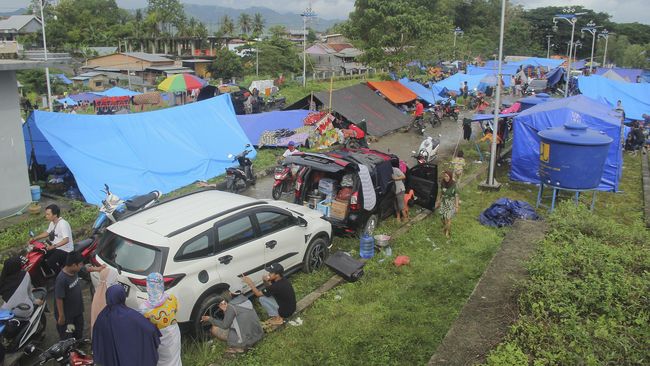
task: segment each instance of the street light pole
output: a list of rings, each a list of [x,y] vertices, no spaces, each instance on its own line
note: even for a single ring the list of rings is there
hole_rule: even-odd
[[[593,70],[593,60],[595,44],[597,29],[598,28],[592,19],[587,25],[586,27],[582,27],[581,30],[581,35],[585,32],[591,33],[592,37],[592,44],[590,62],[589,74],[591,75]]]
[[[44,52],[44,60],[47,64],[48,58],[47,51],[46,38],[45,27],[46,25],[44,15],[44,2],[48,0],[39,0],[42,26],[42,32]],[[49,73],[49,68],[47,67],[45,68],[46,76],[46,81],[48,97],[48,107],[50,112],[54,111],[53,110],[53,105],[51,91],[51,87]]]
[[[550,58],[550,53],[551,41],[552,35],[546,35],[547,41],[547,58]]]
[[[608,33],[607,29],[603,29],[603,30],[599,35],[598,33],[598,38],[604,38],[605,40],[605,46],[603,58],[603,62],[602,66],[604,67],[606,63],[606,59],[608,42],[609,32]]]
[[[501,10],[500,33],[499,46],[498,67],[496,91],[496,96],[494,112],[494,117],[492,127],[493,130],[492,137],[490,159],[490,163],[487,182],[483,187],[491,189],[499,189],[500,185],[496,180],[494,176],[494,172],[497,159],[497,147],[499,127],[499,119],[502,85],[501,81],[502,77],[503,51],[504,36],[505,20],[506,0],[502,0]]]
[[[306,37],[307,35],[306,26],[308,18],[316,17],[316,13],[312,11],[311,4],[301,15],[303,18],[303,88],[307,87],[306,86]]]
[[[553,17],[553,21],[554,25],[552,29],[557,30],[557,24],[559,19],[565,20],[572,26],[571,35],[570,45],[573,45],[575,26],[577,20],[577,16],[585,13],[575,13],[575,8],[566,8],[562,10],[564,14],[559,14]],[[567,70],[567,74],[568,76],[565,89],[564,97],[566,98],[568,95],[569,84],[571,77],[571,52],[570,50],[569,55]]]
[[[464,33],[460,27],[456,27],[454,30],[454,34],[453,51],[453,57],[455,62],[456,43],[456,39],[458,35],[461,35],[461,37]]]
[[[257,39],[255,44],[256,54],[256,76],[259,77],[259,45]]]

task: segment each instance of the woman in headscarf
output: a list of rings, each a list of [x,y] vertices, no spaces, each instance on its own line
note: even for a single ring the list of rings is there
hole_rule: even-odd
[[[117,273],[113,268],[105,267],[100,273],[100,277],[98,286],[96,287],[94,295],[92,300],[91,311],[90,325],[91,333],[92,335],[92,329],[99,313],[106,307],[106,292],[109,287],[117,283]]]
[[[22,270],[22,263],[19,257],[15,256],[9,258],[5,261],[4,266],[0,275],[0,295],[5,302],[0,309],[12,311],[17,319],[28,319],[33,312],[35,303],[40,304],[40,300],[34,299],[32,292],[32,286],[30,276],[28,273]]]
[[[140,309],[141,313],[152,323],[159,329],[162,335],[160,347],[158,349],[159,355],[158,366],[181,366],[181,336],[179,327],[176,320],[176,315],[178,307],[177,298],[173,295],[169,295],[164,292],[164,283],[163,276],[159,273],[153,273],[147,275],[147,292],[148,298],[142,305]]]
[[[106,292],[106,307],[98,314],[93,330],[92,344],[94,361],[96,365],[107,366],[156,366],[158,361],[158,349],[161,335],[157,328],[152,324],[137,311],[126,306],[126,293],[122,285],[117,284],[108,288]]]

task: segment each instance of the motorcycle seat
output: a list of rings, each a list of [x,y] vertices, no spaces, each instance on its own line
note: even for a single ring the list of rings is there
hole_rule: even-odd
[[[90,246],[93,242],[93,240],[92,238],[88,238],[77,242],[75,242],[73,246],[75,252],[79,252]]]
[[[150,193],[143,195],[136,196],[132,198],[125,201],[126,206],[129,211],[134,211],[140,209],[150,202],[157,198],[157,192],[150,192]]]

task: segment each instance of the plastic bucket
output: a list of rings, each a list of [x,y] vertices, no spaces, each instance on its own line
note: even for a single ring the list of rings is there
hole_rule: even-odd
[[[32,201],[37,202],[40,200],[41,194],[41,187],[38,185],[34,185],[30,186]]]
[[[376,245],[380,247],[385,247],[389,245],[389,242],[391,238],[391,236],[383,234],[379,234],[374,236],[375,242]]]

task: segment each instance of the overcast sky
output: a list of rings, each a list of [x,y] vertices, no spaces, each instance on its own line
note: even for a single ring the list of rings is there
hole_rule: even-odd
[[[528,8],[547,6],[557,6],[580,5],[599,11],[607,12],[613,16],[613,20],[617,22],[637,22],[650,24],[650,13],[649,8],[650,0],[511,0]],[[182,2],[209,5],[215,4],[235,8],[246,8],[252,6],[264,6],[280,12],[287,12],[298,13],[308,6],[309,0],[181,0]],[[348,13],[353,9],[354,0],[312,0],[312,7],[319,16],[328,19],[341,19],[346,18]],[[0,11],[7,11],[26,6],[29,0],[0,0]],[[116,0],[121,7],[130,8],[145,7],[147,0]]]

